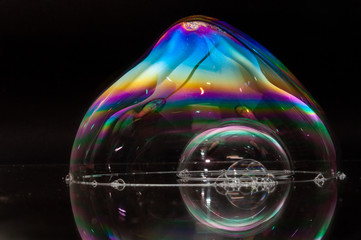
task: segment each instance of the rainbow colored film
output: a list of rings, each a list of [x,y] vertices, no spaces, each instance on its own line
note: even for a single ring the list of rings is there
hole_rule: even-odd
[[[225,23],[208,17],[194,16],[180,21],[169,28],[154,45],[145,58],[101,94],[87,112],[79,128],[73,147],[71,157],[72,171],[77,172],[79,164],[88,166],[84,168],[92,170],[94,164],[102,163],[171,162],[178,162],[182,153],[190,139],[203,130],[218,123],[240,119],[247,119],[266,126],[277,135],[284,146],[294,170],[312,170],[325,171],[336,170],[335,159],[335,149],[322,119],[321,112],[312,98],[289,71],[267,50],[248,36]]]
[[[336,172],[335,150],[320,109],[314,100],[284,65],[262,46],[245,34],[222,21],[202,16],[193,16],[179,21],[170,27],[159,39],[140,62],[116,81],[98,97],[89,109],[80,125],[72,149],[69,180],[72,184],[70,190],[73,212],[82,239],[231,239],[235,238],[260,239],[321,239],[327,230],[334,212],[337,195],[336,183],[330,180],[345,176]]]

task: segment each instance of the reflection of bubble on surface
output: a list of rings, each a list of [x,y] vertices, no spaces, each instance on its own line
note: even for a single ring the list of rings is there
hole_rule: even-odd
[[[249,234],[249,232],[258,232],[271,224],[276,220],[278,215],[283,207],[288,195],[290,184],[285,184],[277,186],[277,191],[270,194],[266,189],[262,189],[252,190],[251,185],[239,184],[238,180],[232,179],[231,182],[222,183],[215,188],[198,188],[180,187],[182,197],[190,213],[199,221],[203,224],[214,229],[242,233],[244,236]],[[218,188],[224,191],[221,195]]]
[[[226,195],[218,193],[215,186],[211,184],[200,186],[183,183],[170,187],[167,175],[171,175],[176,173],[143,173],[149,183],[153,177],[163,180],[163,187],[159,185],[143,184],[132,185],[136,182],[118,180],[122,175],[122,179],[126,179],[129,173],[120,173],[104,176],[100,175],[85,177],[84,182],[71,181],[70,189],[74,216],[80,232],[84,240],[94,236],[98,239],[109,239],[109,235],[121,239],[135,239],[141,234],[147,239],[160,239],[166,235],[174,239],[203,239],[207,236],[207,239],[241,238],[254,235],[256,239],[279,239],[288,238],[293,235],[293,239],[314,239],[318,236],[322,236],[327,228],[333,212],[336,192],[334,180],[326,179],[325,184],[320,188],[316,187],[312,180],[315,176],[310,174],[310,182],[292,182],[291,178],[286,183],[282,183],[282,179],[276,185],[273,192],[268,194],[267,202],[280,191],[279,187],[287,185],[292,186],[286,200],[278,214],[266,221],[258,219],[264,223],[248,230],[244,227],[237,230],[236,225],[250,210],[239,208],[230,202]],[[219,223],[213,214],[225,213],[228,218]],[[93,178],[97,179],[98,184],[95,189],[91,185]],[[119,213],[119,208],[126,211],[123,215]],[[264,201],[260,200],[259,205],[264,205]],[[224,177],[225,170],[219,172]],[[205,210],[208,216],[201,214]],[[178,195],[180,189],[182,197]],[[305,217],[311,221],[304,221]],[[190,176],[196,173],[189,172]],[[218,179],[216,183],[222,183]]]
[[[146,202],[153,202],[152,197],[140,200],[139,196],[147,196],[146,192],[161,192],[161,195],[167,195],[173,189],[179,189],[182,197],[182,204],[185,204],[191,215],[204,226],[208,227],[214,234],[230,234],[236,237],[243,237],[256,235],[273,226],[281,227],[276,223],[283,220],[278,218],[287,212],[294,211],[299,201],[304,202],[310,199],[308,206],[319,206],[321,212],[317,215],[324,214],[322,208],[328,209],[324,198],[326,193],[335,191],[332,187],[335,179],[339,179],[345,175],[340,172],[336,174],[322,178],[319,172],[304,172],[290,171],[268,170],[257,161],[249,159],[243,159],[235,162],[229,168],[211,172],[190,171],[185,169],[181,172],[174,171],[160,172],[137,172],[85,175],[79,180],[73,178],[71,174],[66,176],[65,180],[73,191],[72,195],[82,196],[73,198],[72,203],[79,202],[78,208],[83,209],[88,213],[103,207],[100,202],[92,203],[90,209],[86,201],[97,201],[105,197],[101,193],[108,190],[110,198],[115,198],[117,193],[121,194],[119,199],[122,209],[126,209],[128,218],[143,216],[141,212],[134,216],[134,209],[138,208]],[[295,200],[287,206],[288,192],[292,190],[294,196],[296,189],[304,195],[298,194]],[[312,187],[312,183],[317,184],[314,179],[324,179],[324,184],[319,188]],[[291,177],[299,174],[304,175],[303,180],[298,181]],[[176,184],[168,180],[177,175],[180,181]],[[96,188],[98,197],[89,196],[89,192]],[[162,200],[162,205],[154,209],[165,207],[164,210],[169,211]],[[324,201],[318,202],[318,195],[323,196]],[[144,226],[150,226],[156,222],[146,222]],[[125,223],[117,224],[113,230],[117,232],[117,228]],[[132,198],[131,192],[136,192],[136,198]],[[79,210],[74,208],[74,214],[79,214]],[[127,229],[123,229],[125,235],[130,233]],[[311,189],[305,191],[310,194],[305,195],[303,189]],[[208,174],[206,181],[202,176]],[[98,210],[92,214],[99,214]],[[118,203],[115,209],[119,208]],[[111,211],[107,215],[112,215]],[[287,228],[288,225],[282,227]]]

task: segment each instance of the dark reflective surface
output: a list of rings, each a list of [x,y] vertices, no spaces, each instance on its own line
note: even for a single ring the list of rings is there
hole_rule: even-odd
[[[69,190],[63,179],[68,171],[68,166],[64,165],[17,165],[13,166],[0,166],[0,240],[15,239],[15,240],[36,239],[79,239],[72,214],[69,197]]]
[[[31,165],[19,166],[0,166],[0,239],[81,239],[75,223],[70,203],[69,188],[65,183],[64,178],[68,171],[68,165]],[[119,239],[159,239],[156,234],[161,234],[172,229],[176,229],[166,239],[185,239],[198,231],[204,234],[192,239],[226,239],[231,237],[224,236],[222,232],[212,230],[193,218],[189,213],[180,198],[180,193],[178,189],[156,190],[149,191],[129,188],[121,192],[111,189],[88,186],[77,192],[78,196],[83,195],[87,196],[81,206],[88,208],[87,216],[99,216],[103,212],[104,220],[109,222],[111,229],[117,229],[119,233],[128,234],[128,238]],[[358,239],[360,233],[357,218],[361,213],[360,203],[361,198],[360,187],[361,180],[358,171],[361,166],[358,162],[346,162],[343,167],[348,177],[345,181],[337,183],[338,187],[337,207],[329,228],[324,239]],[[287,208],[293,204],[295,198],[304,200],[296,204],[305,206],[297,208],[297,211],[289,211],[283,212],[278,220],[278,231],[292,235],[295,232],[288,232],[284,230],[299,226],[301,231],[306,231],[314,228],[317,220],[310,215],[321,217],[328,213],[323,210],[327,204],[322,204],[328,201],[324,198],[316,198],[313,189],[318,191],[317,187],[311,184],[304,186],[304,190],[291,190]],[[134,217],[138,214],[138,223],[133,221],[126,227],[114,224],[121,222],[124,213],[120,209],[120,205],[113,209],[115,203],[124,203],[124,195],[133,196],[125,200],[135,205],[143,202],[143,207],[138,209]],[[114,202],[109,201],[109,192],[114,193]],[[273,238],[270,236],[258,235],[255,239]],[[146,233],[136,238],[131,232]],[[98,203],[89,208],[88,202]],[[302,213],[303,209],[311,209],[315,210]],[[268,230],[272,231],[273,224]],[[96,225],[96,221],[89,223]],[[153,235],[147,234],[153,231]],[[307,221],[311,219],[316,222]]]

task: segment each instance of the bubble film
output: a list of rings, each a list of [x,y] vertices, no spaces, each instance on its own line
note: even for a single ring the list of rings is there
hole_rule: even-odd
[[[328,132],[322,120],[322,116],[315,102],[294,77],[280,62],[263,47],[246,35],[223,22],[204,17],[191,17],[175,24],[162,35],[144,59],[100,95],[87,112],[79,128],[74,144],[71,156],[72,170],[76,170],[76,164],[85,164],[91,168],[93,163],[110,163],[163,162],[177,162],[190,139],[210,125],[214,125],[218,122],[230,119],[251,119],[270,128],[283,141],[294,169],[327,171],[336,170],[334,148]]]
[[[252,229],[260,229],[272,223],[271,219],[275,220],[288,195],[290,184],[282,184],[274,194],[276,178],[270,170],[275,169],[291,170],[290,162],[282,147],[277,140],[277,135],[273,134],[271,130],[251,121],[242,120],[224,123],[218,127],[207,130],[196,136],[188,145],[184,152],[179,165],[180,173],[185,170],[192,173],[188,181],[199,178],[204,180],[216,173],[219,174],[216,188],[204,188],[200,189],[185,187],[180,188],[182,197],[188,209],[200,222],[211,227],[228,231],[246,232]],[[226,169],[220,173],[217,169]]]
[[[184,204],[189,214],[186,218],[183,212],[172,218],[180,220],[188,219],[187,228],[194,225],[194,220],[210,231],[210,238],[215,232],[227,237],[247,237],[259,234],[268,239],[279,237],[302,239],[321,238],[326,231],[334,211],[336,194],[335,185],[326,180],[344,177],[341,173],[336,174],[335,150],[320,109],[314,100],[285,66],[263,47],[248,36],[222,21],[202,16],[194,16],[181,20],[170,27],[151,48],[140,62],[116,81],[98,97],[87,112],[79,128],[72,148],[69,182],[78,185],[71,187],[72,206],[79,230],[84,239],[107,239],[105,235],[83,226],[88,221],[93,221],[95,212],[106,212],[107,206],[94,206],[101,202],[113,202],[124,223],[129,229],[137,228],[132,221],[136,215],[149,217],[149,226],[142,232],[156,239],[166,236],[177,239],[174,234],[159,236],[159,224],[169,217],[163,213],[159,214],[139,212],[146,200],[140,201],[144,193],[151,194],[148,200],[153,207],[160,207],[154,203],[160,199],[153,194],[168,195],[161,190],[167,187],[174,195],[173,204]],[[301,216],[297,209],[286,212],[293,185],[297,181],[314,183],[309,191],[314,192],[326,185],[331,188],[324,191],[324,213],[308,232],[295,232],[280,221],[285,231],[274,230],[280,217],[294,213]],[[86,194],[88,187],[110,187],[114,190],[122,191],[122,196],[112,201],[112,192],[107,199],[91,190],[92,196]],[[132,239],[139,238],[123,228],[108,227],[114,236]],[[186,237],[199,236],[193,239],[205,239],[191,231]],[[313,220],[317,211],[308,208]],[[316,201],[320,209],[323,201]],[[179,232],[178,227],[169,228]],[[293,223],[292,228],[298,225]]]
[[[176,187],[148,187],[144,185],[136,187],[130,185],[119,187],[109,187],[99,186],[101,181],[117,179],[118,177],[94,177],[99,185],[95,187],[91,184],[78,184],[74,183],[70,185],[70,193],[75,221],[82,239],[147,239],[151,240],[160,239],[182,240],[187,239],[201,240],[208,239],[226,240],[237,239],[297,239],[301,240],[310,239],[323,239],[328,229],[333,216],[337,200],[337,188],[335,180],[326,181],[323,186],[319,187],[312,182],[279,184],[275,186],[254,191],[246,187],[242,189],[228,189],[228,193],[220,186],[216,188],[212,186],[197,186],[191,187],[184,185]],[[148,182],[158,176],[148,174],[141,180]],[[166,175],[161,178],[165,181],[171,181],[171,177]],[[245,199],[239,199],[242,195]],[[227,200],[233,198],[232,202]]]

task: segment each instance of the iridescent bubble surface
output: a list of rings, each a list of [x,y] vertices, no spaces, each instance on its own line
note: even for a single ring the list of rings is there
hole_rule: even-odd
[[[70,185],[70,193],[75,221],[82,239],[150,239],[168,239],[177,240],[192,239],[196,240],[207,239],[221,240],[226,239],[323,239],[328,229],[334,213],[337,199],[337,188],[335,180],[329,180],[321,188],[312,182],[279,184],[269,189],[260,189],[252,193],[252,189],[234,190],[228,192],[228,197],[222,187],[205,186],[151,187],[145,185],[137,186],[108,187],[74,183]],[[160,176],[152,174],[145,174],[139,182],[172,182],[172,174],[164,174]],[[114,176],[108,176],[89,178],[90,183],[96,179],[97,183],[106,182],[111,182],[120,177],[129,180],[133,177],[124,175]],[[247,197],[244,199],[237,198],[241,195]],[[233,196],[233,200],[228,198]],[[251,202],[249,198],[254,198]]]
[[[173,162],[177,162],[189,140],[208,126],[229,119],[251,119],[270,128],[283,141],[295,170],[314,170],[325,171],[336,170],[334,148],[317,105],[295,78],[281,63],[264,48],[247,36],[223,22],[209,18],[196,16],[178,22],[164,33],[149,52],[147,56],[100,95],[87,112],[80,126],[75,140],[71,157],[72,171],[76,173],[78,164],[85,164],[91,169],[91,164],[100,163]]]
[[[110,186],[118,190],[130,191],[128,197],[122,192],[124,199],[133,196],[136,188],[145,188],[169,187],[180,192],[175,203],[183,202],[189,214],[206,228],[233,236],[249,236],[262,234],[284,214],[294,180],[308,178],[299,173],[311,173],[311,181],[322,187],[328,179],[335,178],[336,171],[335,150],[320,109],[317,104],[287,68],[263,47],[245,34],[221,21],[203,16],[193,16],[179,21],[170,27],[159,39],[140,62],[116,81],[97,98],[87,112],[78,130],[71,155],[70,182],[94,186]],[[79,199],[83,198],[82,187],[71,187],[73,208],[76,218],[89,219],[85,216],[79,217],[86,209],[80,210]],[[330,221],[325,216],[309,234],[315,237],[321,225],[326,229]],[[123,207],[133,208],[135,203],[124,201],[117,202],[124,216]],[[333,194],[325,211],[332,215],[334,208]]]

